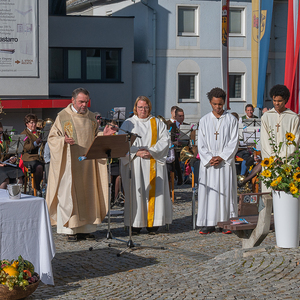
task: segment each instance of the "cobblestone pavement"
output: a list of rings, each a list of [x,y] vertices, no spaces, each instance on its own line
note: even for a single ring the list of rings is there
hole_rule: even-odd
[[[96,233],[99,242],[84,241],[73,243],[67,243],[65,237],[55,233],[56,228],[52,228],[57,251],[53,263],[55,286],[48,286],[41,283],[37,290],[27,299],[300,299],[300,288],[299,284],[300,272],[300,256],[299,249],[281,249],[274,247],[275,243],[274,233],[270,233],[260,247],[245,250],[241,250],[241,241],[233,234],[227,236],[217,232],[207,236],[200,236],[197,230],[192,230],[191,205],[192,192],[188,185],[176,190],[173,223],[169,228],[160,228],[159,233],[155,235],[148,235],[144,230],[137,236],[132,237],[133,241],[149,248],[127,248],[125,243],[113,241],[110,248],[106,242],[107,220],[101,225]],[[123,216],[113,216],[111,225],[113,236],[128,241],[128,236],[124,229]],[[124,247],[128,250],[119,257],[117,255]],[[93,250],[89,251],[90,246]]]

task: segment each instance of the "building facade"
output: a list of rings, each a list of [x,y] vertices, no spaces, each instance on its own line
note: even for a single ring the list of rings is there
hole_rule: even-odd
[[[78,15],[109,16],[134,16],[134,44],[133,81],[132,94],[134,99],[141,94],[149,97],[154,104],[154,114],[170,117],[170,106],[178,105],[184,109],[187,121],[195,122],[202,116],[211,110],[206,94],[211,88],[221,85],[221,1],[199,0],[171,0],[139,1],[125,0],[121,1],[69,0],[67,4],[68,14]],[[246,104],[252,103],[252,74],[251,51],[252,21],[252,0],[236,1],[230,0],[229,64],[229,88],[231,112],[235,111],[242,115]],[[273,16],[268,65],[266,77],[265,98],[264,106],[273,106],[268,96],[268,91],[274,84],[283,83],[284,79],[284,72],[287,14],[287,1],[274,1]],[[260,114],[257,108],[254,114]]]
[[[114,18],[83,16],[66,16],[66,0],[46,0],[12,0],[1,2],[0,6],[1,14],[0,30],[1,34],[0,46],[0,97],[5,114],[0,114],[1,121],[4,126],[13,126],[19,134],[24,128],[23,120],[26,114],[33,113],[41,119],[51,118],[55,119],[57,113],[71,102],[71,92],[78,87],[85,87],[90,91],[91,99],[90,110],[101,112],[104,117],[115,107],[121,106],[132,107],[132,64],[134,53],[133,17],[112,17]]]

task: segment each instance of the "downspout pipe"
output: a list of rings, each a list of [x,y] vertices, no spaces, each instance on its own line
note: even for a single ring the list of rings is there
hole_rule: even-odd
[[[153,47],[153,51],[152,70],[152,114],[155,115],[156,111],[156,29],[157,17],[157,13],[155,9],[148,5],[148,3],[144,1],[146,0],[141,0],[141,3],[151,9],[153,13],[152,23],[153,23]]]

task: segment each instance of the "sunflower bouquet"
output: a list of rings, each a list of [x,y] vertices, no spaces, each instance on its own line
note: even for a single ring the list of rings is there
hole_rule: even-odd
[[[261,161],[262,171],[258,179],[263,182],[267,188],[270,188],[277,191],[283,191],[292,195],[297,198],[300,196],[300,167],[298,166],[299,158],[299,151],[295,141],[295,135],[289,132],[285,133],[285,140],[277,145],[276,146],[274,134],[271,130],[271,133],[270,143],[273,149],[274,155]],[[288,156],[287,154],[287,150],[289,146],[294,146],[297,150],[292,154]],[[284,145],[286,149],[286,157],[280,157],[279,154],[281,151]]]

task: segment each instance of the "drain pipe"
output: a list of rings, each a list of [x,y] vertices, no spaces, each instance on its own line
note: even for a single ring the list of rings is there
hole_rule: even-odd
[[[148,8],[152,10],[153,14],[153,19],[152,17],[153,25],[153,52],[152,71],[152,114],[155,115],[156,109],[156,27],[157,13],[155,9],[149,6],[147,2],[144,1],[146,0],[141,0],[141,3],[148,7]]]

